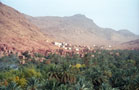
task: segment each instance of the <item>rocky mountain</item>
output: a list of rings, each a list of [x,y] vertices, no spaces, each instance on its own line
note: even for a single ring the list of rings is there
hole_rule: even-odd
[[[105,45],[113,46],[115,45],[119,46],[119,44],[133,40],[139,39],[139,36],[136,35],[132,33],[127,30],[124,30],[116,31],[110,28],[102,28],[95,24],[93,20],[90,19],[83,15],[79,14],[73,16],[65,17],[54,17],[50,16],[42,17],[33,17],[23,14],[22,14],[16,10],[1,3],[0,4],[0,47],[13,48],[17,50],[25,51],[26,50],[41,50],[39,49],[46,50],[51,49],[56,49],[59,47],[54,46],[51,41],[65,42],[71,45],[75,44],[78,45],[94,46],[95,45],[93,44],[102,46]]]
[[[46,35],[45,35],[41,32],[40,32],[39,28],[34,25],[25,18],[24,15],[10,7],[7,6],[1,3],[0,4],[0,45],[4,45],[3,44],[7,46],[7,45],[14,48],[18,50],[31,50],[44,49],[55,48],[52,44],[48,42],[49,40]]]
[[[57,41],[62,41],[73,44],[88,45],[92,46],[92,45],[96,44],[97,45],[109,45],[107,44],[116,45],[125,42],[126,42],[137,39],[139,38],[139,36],[136,35],[132,33],[127,30],[123,30],[115,31],[114,29],[108,28],[102,28],[95,24],[96,23],[92,20],[83,15],[79,14],[76,15],[67,17],[56,17],[52,16],[38,17],[33,17],[25,15],[26,18],[41,29],[41,31],[49,36],[54,38]]]

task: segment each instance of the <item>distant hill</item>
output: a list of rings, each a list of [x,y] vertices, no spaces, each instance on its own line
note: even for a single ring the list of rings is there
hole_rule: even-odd
[[[41,29],[41,31],[49,36],[54,38],[55,40],[60,41],[64,41],[68,43],[84,45],[89,45],[91,46],[95,44],[98,45],[106,45],[110,44],[114,45],[129,41],[134,40],[139,38],[139,36],[136,35],[132,33],[127,30],[123,30],[115,31],[114,29],[106,28],[102,28],[95,24],[93,20],[90,19],[83,15],[79,14],[76,15],[67,17],[56,17],[52,16],[40,17],[33,17],[25,15],[26,18]]]
[[[13,47],[17,49],[18,50],[24,50],[41,49],[46,49],[53,48],[53,46],[49,43],[46,41],[50,40],[41,32],[40,32],[39,28],[34,25],[25,18],[24,15],[10,7],[7,6],[1,3],[0,4],[0,45],[3,44],[5,44],[11,47]]]
[[[135,49],[139,50],[139,39],[135,39],[137,40],[134,40],[122,43],[122,44],[116,46],[115,49]]]

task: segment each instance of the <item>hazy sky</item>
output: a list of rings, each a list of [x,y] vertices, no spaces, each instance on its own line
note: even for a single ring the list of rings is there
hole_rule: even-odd
[[[107,28],[107,27],[112,28],[116,30],[123,29],[127,29],[137,34],[139,34],[139,0],[0,0],[4,3],[14,8],[23,13],[33,16],[71,16],[75,14],[83,14],[90,18],[94,20],[94,21],[97,25],[102,27]]]

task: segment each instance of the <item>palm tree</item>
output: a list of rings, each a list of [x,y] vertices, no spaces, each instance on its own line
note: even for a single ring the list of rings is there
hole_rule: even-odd
[[[28,85],[27,90],[38,90],[39,86],[40,86],[39,82],[40,81],[35,78],[36,77],[31,77],[28,81]]]
[[[80,77],[79,75],[77,84],[75,84],[75,90],[94,90],[93,87],[94,86],[90,83],[92,82],[86,81],[84,77]]]
[[[21,90],[20,86],[19,86],[14,82],[10,82],[12,83],[9,83],[7,87],[5,86],[0,87],[0,90]]]

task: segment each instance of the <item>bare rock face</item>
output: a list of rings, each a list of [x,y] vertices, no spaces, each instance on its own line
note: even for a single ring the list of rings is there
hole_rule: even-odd
[[[99,45],[110,45],[108,44],[116,45],[121,43],[126,42],[137,39],[139,39],[139,36],[136,35],[132,33],[127,30],[122,30],[116,31],[110,28],[102,28],[95,24],[93,20],[90,19],[83,15],[79,14],[76,15],[67,17],[53,17],[49,16],[43,17],[33,17],[25,15],[26,18],[40,28],[42,32],[46,34],[47,36],[52,37],[56,40],[59,41],[63,41],[68,43],[82,45],[86,45],[93,46],[94,44]]]
[[[0,44],[4,44],[9,46],[12,47],[13,47],[18,50],[28,50],[37,49],[35,50],[40,49],[47,49],[51,48],[52,49],[56,47],[51,44],[52,43],[45,42],[49,40],[50,41],[41,31],[40,33],[40,30],[34,25],[25,18],[24,15],[10,7],[7,6],[1,3],[0,4]]]

